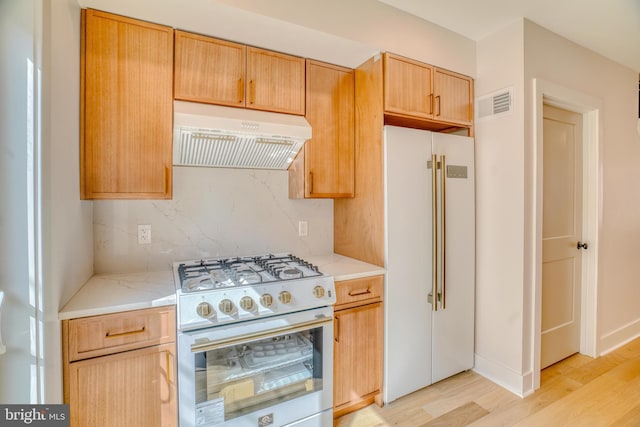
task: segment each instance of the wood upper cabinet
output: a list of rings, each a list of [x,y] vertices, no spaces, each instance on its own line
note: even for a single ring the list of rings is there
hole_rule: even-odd
[[[427,118],[433,118],[433,88],[432,83],[433,67],[407,58],[385,53],[383,58],[385,70],[384,75],[384,107],[386,112],[396,113]]]
[[[255,109],[300,115],[305,115],[305,62],[303,58],[293,56],[181,31],[176,31],[175,44],[175,99]]]
[[[64,390],[64,402],[70,405],[70,423],[71,427],[100,426],[125,426],[172,427],[177,426],[177,393],[175,329],[175,307],[169,306],[67,320],[62,321]]]
[[[289,169],[289,198],[327,198],[354,197],[354,151],[355,147],[354,124],[354,70],[307,59],[306,70],[306,117],[313,130],[312,138],[306,142]]]
[[[334,311],[334,417],[336,418],[375,402],[381,405],[383,342],[383,307],[382,303],[383,275],[336,282],[336,292],[337,300]]]
[[[173,29],[163,26],[89,9],[82,12],[81,67],[81,197],[86,199],[171,199],[173,92]]]
[[[301,115],[305,115],[305,59],[253,47],[247,47],[247,96],[246,107],[254,109]]]
[[[246,45],[234,43],[177,30],[175,30],[175,99],[232,106],[245,106]]]
[[[471,125],[473,120],[473,80],[466,76],[443,69],[436,68],[434,72],[434,119],[465,125]]]
[[[385,113],[399,116],[420,118],[436,122],[443,122],[467,127],[472,125],[473,115],[473,80],[469,77],[390,53],[384,53],[384,105]]]

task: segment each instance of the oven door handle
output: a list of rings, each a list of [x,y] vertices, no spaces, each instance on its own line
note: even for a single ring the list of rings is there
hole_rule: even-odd
[[[232,345],[241,344],[254,339],[264,339],[276,336],[284,332],[289,333],[295,333],[333,323],[333,317],[324,317],[320,319],[302,323],[265,330],[213,341],[205,342],[199,342],[191,346],[191,351],[195,353],[205,351],[214,350]]]

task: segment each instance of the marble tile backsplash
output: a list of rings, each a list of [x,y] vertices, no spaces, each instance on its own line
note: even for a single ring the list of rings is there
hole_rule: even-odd
[[[290,252],[303,256],[331,253],[333,249],[333,200],[289,200],[288,195],[288,173],[284,171],[212,168],[173,167],[173,200],[94,201],[94,273],[99,274],[168,270],[174,261],[204,258],[282,252]],[[138,244],[137,231],[139,224],[150,224],[152,243],[143,245]],[[298,237],[298,220],[308,221],[308,237]]]

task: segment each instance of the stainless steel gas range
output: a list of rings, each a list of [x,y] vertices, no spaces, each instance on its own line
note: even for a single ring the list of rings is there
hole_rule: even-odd
[[[322,274],[316,266],[290,254],[269,254],[259,256],[201,260],[175,263],[173,267],[178,299],[179,418],[181,426],[245,426],[249,427],[288,426],[331,426],[333,421],[332,412],[333,308],[335,293],[333,278]]]

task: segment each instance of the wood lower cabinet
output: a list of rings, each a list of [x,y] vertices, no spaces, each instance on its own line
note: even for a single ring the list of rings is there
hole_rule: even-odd
[[[471,127],[473,119],[473,80],[469,77],[414,60],[390,53],[385,53],[383,57],[384,67],[384,108],[387,119],[391,124],[408,125],[411,118],[430,120],[431,124],[424,127],[430,127],[434,130],[443,130],[454,126]]]
[[[177,426],[177,406],[175,360],[175,344],[165,344],[81,361],[70,364],[69,371],[69,385],[71,426],[85,427],[92,426],[138,426],[142,427]]]
[[[89,9],[82,12],[81,66],[81,198],[86,199],[170,199],[172,194],[172,179],[173,61],[173,29],[168,27]]]
[[[306,69],[306,118],[312,127],[313,133],[289,168],[289,198],[337,198],[354,196],[354,158],[355,145],[354,122],[354,70],[312,60],[307,60]]]
[[[334,417],[336,418],[375,402],[381,406],[383,346],[383,305],[382,301],[383,275],[373,277],[336,282],[337,301],[334,314]]]
[[[175,307],[169,306],[67,320],[62,322],[63,334],[64,400],[70,407],[70,423],[71,427],[126,426],[155,427],[177,427],[177,395],[175,325]]]

